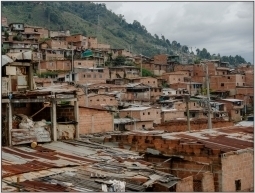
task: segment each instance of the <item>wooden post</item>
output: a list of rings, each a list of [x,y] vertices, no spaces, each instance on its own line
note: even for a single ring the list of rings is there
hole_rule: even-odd
[[[33,90],[34,88],[33,75],[33,66],[34,65],[30,64],[29,69],[29,74],[28,77],[29,75],[28,81],[29,79],[29,90]]]
[[[53,98],[52,105],[52,131],[53,141],[57,141],[57,129],[56,114],[56,102]]]
[[[77,122],[75,126],[75,139],[79,139],[79,107],[77,99],[74,101],[74,109],[75,121]]]
[[[9,105],[8,112],[8,142],[9,146],[12,146],[12,138],[11,134],[12,126],[12,105],[11,100],[8,105]]]

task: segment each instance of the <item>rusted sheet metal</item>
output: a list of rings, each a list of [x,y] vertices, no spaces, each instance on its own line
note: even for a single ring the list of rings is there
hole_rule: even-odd
[[[230,138],[225,135],[221,135],[212,137],[208,137],[208,139],[203,139],[196,137],[188,135],[183,134],[179,134],[178,137],[182,137],[187,139],[195,139],[196,141],[201,143],[205,145],[205,147],[213,149],[222,149],[220,150],[224,152],[235,151],[241,149],[250,148],[248,147],[253,147],[253,143],[248,141],[231,138]]]
[[[1,176],[3,177],[7,177],[19,174],[35,171],[38,171],[48,169],[54,167],[54,165],[45,163],[39,161],[33,160],[33,161],[25,163],[26,164],[18,164],[6,165],[2,165],[2,169],[5,173]]]
[[[28,190],[32,192],[65,192],[70,191],[75,192],[75,191],[71,189],[58,184],[53,184],[47,183],[40,181],[27,181],[29,180],[20,183],[20,185],[24,187],[25,190]]]

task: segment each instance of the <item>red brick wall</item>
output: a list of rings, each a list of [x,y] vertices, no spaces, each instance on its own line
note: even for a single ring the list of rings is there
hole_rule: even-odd
[[[111,131],[113,131],[113,117],[110,112],[98,110],[94,109],[84,108],[79,108],[79,122],[80,134],[97,133]]]
[[[222,192],[226,192],[226,191],[230,192],[234,192],[236,191],[235,186],[235,180],[241,179],[241,190],[244,191],[249,191],[249,189],[254,187],[254,180],[253,182],[254,176],[254,153],[250,151],[251,152],[246,152],[238,154],[230,154],[225,156],[221,159],[222,167],[222,171],[224,174],[222,177]]]
[[[154,127],[154,129],[159,130],[163,130],[169,132],[174,132],[187,131],[187,121],[185,120],[174,120],[166,123],[163,123]],[[199,119],[201,120],[190,121],[190,126],[191,130],[200,130],[207,129],[208,127],[208,121],[205,119]],[[216,120],[212,120],[212,124],[213,128],[217,128],[224,127],[232,126],[235,124],[232,122]]]

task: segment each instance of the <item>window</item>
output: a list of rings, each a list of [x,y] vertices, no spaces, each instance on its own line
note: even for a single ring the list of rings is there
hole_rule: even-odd
[[[180,81],[180,78],[177,80]]]
[[[150,81],[147,82],[150,83]]]
[[[221,83],[221,87],[224,87],[224,83]]]
[[[102,75],[100,73],[99,78],[102,78]]]
[[[242,190],[241,189],[241,180],[239,179],[240,180],[235,180],[235,185],[236,191]]]
[[[245,83],[243,83],[243,86],[245,86]]]
[[[66,78],[69,78],[69,75],[66,75]]]
[[[158,112],[157,113],[158,115]]]
[[[86,76],[87,75],[84,75],[84,79]]]
[[[89,101],[92,102],[92,99]]]
[[[223,75],[225,75],[225,72],[223,72]]]
[[[194,107],[196,104],[197,103],[194,103]]]
[[[145,115],[145,113],[142,114]]]
[[[99,101],[99,99],[96,100]]]
[[[22,52],[22,50],[19,51]]]
[[[16,108],[26,108],[26,103],[13,103],[13,107]]]
[[[91,78],[91,75],[89,74],[88,73],[87,78]]]
[[[78,65],[81,65],[81,63],[78,63]]]
[[[113,99],[110,99],[111,102]]]
[[[152,82],[155,83],[155,81]]]
[[[106,101],[106,99],[103,99],[103,101]]]
[[[242,78],[243,80],[243,75]]]
[[[234,112],[237,114],[240,112],[237,110]]]
[[[239,86],[239,83],[237,83],[237,86]]]
[[[187,114],[188,113],[184,112],[184,116],[187,116]]]
[[[150,112],[148,112],[148,115],[150,115]]]
[[[18,25],[18,28],[20,28],[20,25]]]
[[[228,79],[230,79],[230,76],[228,76]]]

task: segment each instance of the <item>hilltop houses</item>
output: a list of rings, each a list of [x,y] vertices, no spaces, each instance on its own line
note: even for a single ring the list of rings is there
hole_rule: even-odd
[[[14,155],[22,157],[22,164],[26,163],[24,171],[32,170],[45,171],[50,168],[65,168],[65,175],[61,172],[57,174],[39,176],[29,179],[42,183],[39,179],[48,176],[47,180],[57,177],[49,190],[56,191],[58,186],[63,190],[78,191],[102,191],[102,187],[113,186],[112,179],[126,180],[126,189],[134,191],[250,191],[254,187],[251,182],[253,165],[253,127],[235,126],[242,120],[252,120],[248,116],[254,112],[254,84],[253,80],[254,70],[253,66],[243,65],[233,69],[228,63],[217,60],[203,60],[197,64],[188,64],[180,60],[180,55],[159,54],[151,57],[141,55],[136,55],[128,50],[117,48],[99,41],[97,37],[91,35],[71,34],[72,30],[56,31],[37,26],[30,26],[20,22],[8,24],[7,19],[2,17],[2,146],[9,146],[4,148],[5,163],[4,161],[5,177],[13,182],[14,176],[24,173],[16,163],[20,161]],[[23,179],[15,188],[28,187],[30,182]],[[48,161],[38,166],[34,156],[38,156]],[[72,168],[67,169],[63,165],[77,167],[85,162],[86,164],[74,172]],[[72,181],[73,176],[78,179],[86,179],[77,184]],[[134,154],[139,152],[140,157],[134,160]],[[57,182],[65,179],[71,183]],[[110,170],[113,176],[105,176]],[[32,148],[19,146],[29,144]],[[63,174],[64,178],[54,176]],[[11,183],[3,185],[9,188]],[[115,152],[118,147],[120,155]],[[13,165],[14,170],[8,168]],[[84,187],[79,189],[75,185]],[[127,176],[123,177],[126,171]]]

